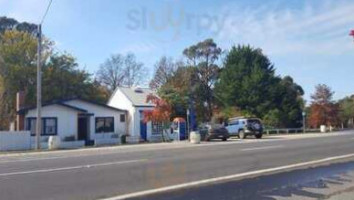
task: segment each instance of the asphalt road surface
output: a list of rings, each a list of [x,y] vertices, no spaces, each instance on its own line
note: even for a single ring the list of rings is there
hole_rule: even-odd
[[[103,148],[86,150],[45,153],[41,154],[5,155],[0,156],[0,199],[8,200],[73,199],[120,199],[131,197],[138,199],[279,199],[334,198],[339,195],[348,195],[353,189],[352,180],[354,164],[350,161],[354,161],[354,130],[329,134],[319,135],[286,136],[272,137],[259,140],[252,139],[223,142],[218,141],[196,145],[186,143],[141,145],[135,145],[112,148]],[[323,183],[330,189],[326,192],[308,191],[319,189],[318,183]],[[340,184],[341,189],[331,190]],[[309,168],[320,165],[321,167]]]

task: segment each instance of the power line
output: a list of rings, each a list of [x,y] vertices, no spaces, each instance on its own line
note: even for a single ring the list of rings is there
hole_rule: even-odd
[[[46,10],[44,14],[40,23],[41,24],[43,24],[45,18],[48,13],[50,7],[52,3],[52,0],[50,0]]]

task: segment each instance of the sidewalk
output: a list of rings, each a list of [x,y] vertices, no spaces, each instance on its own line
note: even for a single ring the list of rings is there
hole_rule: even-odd
[[[264,139],[247,139],[241,140],[236,137],[232,137],[226,142],[213,141],[209,142],[203,142],[203,141],[199,144],[192,144],[187,141],[180,141],[160,143],[147,143],[133,144],[129,144],[114,146],[92,147],[87,147],[79,149],[71,149],[48,150],[34,151],[36,150],[26,151],[0,152],[0,158],[3,157],[19,156],[38,155],[67,153],[90,152],[119,150],[123,150],[136,149],[137,151],[153,149],[167,149],[182,148],[198,147],[212,145],[225,145],[239,143],[267,142],[272,141],[275,139],[302,139],[318,137],[328,137],[346,134],[350,133],[342,132],[332,132],[330,133],[325,133],[291,134],[269,135],[264,135]]]
[[[188,145],[193,145],[186,141],[182,141],[178,142],[154,143],[130,144],[121,145],[113,146],[89,147],[88,147],[77,149],[69,149],[47,150],[42,150],[38,151],[34,150],[26,151],[1,152],[0,153],[0,158],[3,157],[19,156],[30,155],[36,155],[62,153],[67,153],[88,152],[106,151],[113,150],[123,150],[139,148],[139,150],[148,149],[164,148],[169,147],[176,147]]]

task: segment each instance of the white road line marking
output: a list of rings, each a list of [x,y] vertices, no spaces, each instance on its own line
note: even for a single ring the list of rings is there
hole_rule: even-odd
[[[269,146],[261,147],[247,148],[241,149],[241,151],[250,151],[261,150],[272,149],[285,147],[282,145],[276,145],[274,146]]]
[[[237,174],[207,179],[186,183],[175,185],[148,190],[125,194],[113,197],[101,199],[102,200],[121,200],[131,198],[140,197],[142,196],[171,191],[174,190],[183,189],[191,187],[218,182],[225,181],[230,181],[234,179],[241,178],[268,173],[276,172],[286,170],[318,164],[324,163],[332,161],[354,157],[354,153],[340,156],[330,157],[318,160],[317,160],[289,165],[272,168]]]
[[[141,159],[139,160],[131,160],[125,161],[111,162],[95,164],[85,165],[58,168],[44,169],[28,171],[13,172],[5,173],[0,174],[0,177],[10,176],[17,175],[22,175],[38,173],[54,172],[59,171],[72,170],[90,168],[106,166],[133,163],[147,161],[147,159]]]
[[[102,152],[95,154],[89,154],[71,155],[67,155],[48,157],[34,157],[37,155],[28,155],[33,157],[24,157],[16,158],[12,160],[6,160],[0,156],[0,164],[2,164],[20,162],[40,161],[45,160],[61,159],[72,158],[88,157],[93,156],[100,156],[125,153],[132,153],[141,152],[141,150],[138,150],[130,149],[127,151],[107,152]],[[182,149],[200,147],[210,146],[229,145],[252,143],[256,141],[231,141],[233,142],[217,143],[209,143],[194,145],[188,146],[184,145],[180,146],[164,147],[158,147],[146,148],[145,151],[157,150],[162,149]],[[268,142],[268,140],[264,140],[264,142]]]
[[[74,158],[78,158],[92,156],[97,156],[106,155],[117,154],[115,153],[107,153],[101,154],[101,153],[99,154],[91,154],[77,155],[63,156],[45,157],[37,157],[39,158],[31,157],[25,157],[20,159],[6,160],[0,160],[0,164],[5,163],[22,162],[36,161],[47,160],[59,159]]]

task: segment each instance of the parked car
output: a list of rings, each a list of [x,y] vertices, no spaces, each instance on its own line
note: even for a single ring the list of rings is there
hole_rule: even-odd
[[[220,139],[223,141],[228,141],[226,140],[230,137],[228,132],[226,128],[223,126],[221,125],[216,124],[212,125],[207,125],[203,126],[200,130],[201,135],[201,139],[204,141],[209,141],[215,139]]]
[[[239,118],[233,118],[229,119],[229,120],[225,127],[227,130],[230,136],[237,136],[241,139],[243,139],[247,137],[248,136],[253,135],[258,139],[262,138],[263,134],[263,126],[261,120],[257,118],[256,118],[237,117]]]

